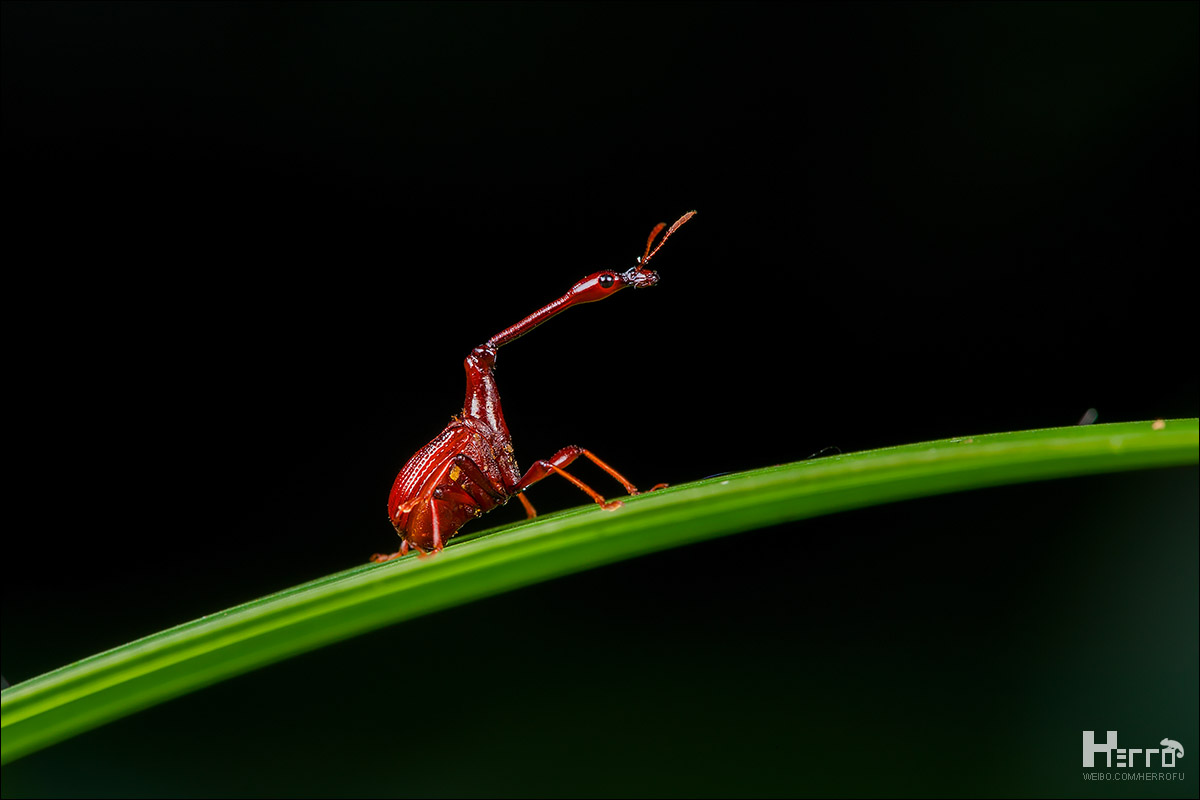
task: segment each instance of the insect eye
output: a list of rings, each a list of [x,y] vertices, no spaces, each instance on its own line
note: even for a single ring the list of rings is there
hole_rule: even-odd
[[[615,276],[610,273],[606,273],[599,276],[598,281],[600,287],[605,289],[610,288],[615,284]]]

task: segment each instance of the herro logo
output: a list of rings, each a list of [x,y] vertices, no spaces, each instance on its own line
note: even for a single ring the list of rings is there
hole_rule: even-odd
[[[1094,731],[1082,731],[1083,753],[1083,767],[1092,768],[1096,766],[1096,754],[1104,754],[1106,768],[1114,768],[1114,755],[1117,768],[1152,768],[1156,767],[1175,768],[1176,759],[1184,757],[1184,749],[1179,742],[1166,738],[1160,742],[1161,748],[1118,748],[1117,731],[1106,731],[1106,741],[1096,742]],[[1139,759],[1140,754],[1145,758]]]

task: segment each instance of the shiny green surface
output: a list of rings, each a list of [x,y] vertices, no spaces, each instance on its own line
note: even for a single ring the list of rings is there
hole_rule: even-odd
[[[3,692],[3,758],[5,763],[123,715],[287,657],[396,622],[588,568],[684,544],[784,522],[898,500],[1027,481],[1197,462],[1198,430],[1196,419],[1149,423],[1126,423],[972,436],[818,459],[708,479],[629,500],[615,513],[587,507],[489,531],[458,541],[436,558],[409,557],[384,565],[370,565],[343,572],[178,626],[24,682]]]

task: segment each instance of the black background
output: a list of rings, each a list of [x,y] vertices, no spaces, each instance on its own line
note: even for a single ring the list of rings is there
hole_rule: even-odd
[[[1196,416],[1200,404],[1192,358],[1197,206],[1197,4],[113,4],[3,4],[3,164],[10,454],[3,621],[4,676],[14,682],[173,624],[356,564],[397,544],[383,510],[394,473],[461,408],[464,354],[595,269],[629,267],[654,223],[699,211],[656,257],[660,286],[575,310],[500,352],[498,379],[520,464],[574,443],[591,448],[638,483],[677,482],[810,456],[974,433],[1074,424],[1091,407],[1102,422]],[[1079,730],[1121,728],[1123,742],[1196,738],[1196,475],[1193,469],[1060,482],[909,503],[749,534],[594,571],[390,629],[255,673],[109,726],[5,768],[5,794],[442,795],[1091,793],[1077,770]],[[578,504],[577,492],[548,480],[530,493],[543,511]],[[516,503],[475,526],[521,518]],[[1179,784],[1136,791],[1191,794]]]

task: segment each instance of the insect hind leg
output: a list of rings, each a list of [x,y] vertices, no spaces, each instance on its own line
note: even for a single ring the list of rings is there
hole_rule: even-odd
[[[384,563],[395,559],[407,554],[410,546],[407,540],[403,540],[398,550],[391,554],[374,554],[370,557],[369,561],[373,563]]]

